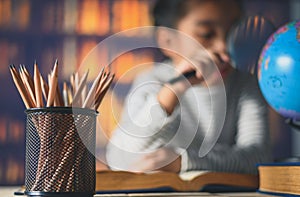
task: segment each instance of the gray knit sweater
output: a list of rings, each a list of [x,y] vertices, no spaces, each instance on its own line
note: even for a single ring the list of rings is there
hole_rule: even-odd
[[[163,64],[158,64],[150,71],[137,77],[127,98],[122,117],[107,147],[107,161],[112,169],[125,170],[131,169],[134,162],[142,156],[163,147],[170,148],[182,156],[181,171],[202,170],[248,173],[257,174],[256,165],[257,163],[270,161],[270,144],[266,103],[262,97],[254,77],[247,74],[234,71],[225,79],[224,84],[208,88],[199,85],[189,88],[180,99],[178,105],[172,114],[168,116],[157,101],[157,95],[162,85],[175,76],[174,68]]]

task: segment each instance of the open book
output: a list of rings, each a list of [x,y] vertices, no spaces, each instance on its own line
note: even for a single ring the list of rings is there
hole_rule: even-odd
[[[96,193],[115,193],[138,192],[163,192],[161,191],[170,192],[175,191],[190,192],[194,191],[217,192],[255,191],[258,187],[258,176],[245,174],[241,174],[203,171],[194,171],[183,173],[179,175],[175,173],[167,172],[139,173],[135,173],[123,171],[110,171],[97,171],[96,176]]]

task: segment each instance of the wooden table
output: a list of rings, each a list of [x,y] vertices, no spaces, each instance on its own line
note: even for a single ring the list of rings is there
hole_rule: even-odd
[[[145,193],[125,194],[106,194],[96,195],[93,197],[157,197],[161,196],[176,197],[227,197],[269,197],[272,195],[266,195],[253,192],[249,193],[206,193],[202,192],[184,193],[180,192],[182,193]],[[19,191],[21,187],[0,187],[0,197],[26,197],[23,195],[14,195],[14,192]]]

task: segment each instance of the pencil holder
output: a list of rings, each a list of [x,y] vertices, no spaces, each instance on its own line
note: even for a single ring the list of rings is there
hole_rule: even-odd
[[[53,107],[49,108],[43,108],[29,109],[24,112],[27,114],[26,131],[26,145],[25,194],[28,196],[40,196],[45,197],[49,196],[62,197],[90,197],[94,195],[95,191],[95,158],[93,153],[95,152],[96,111],[88,109],[65,107]]]

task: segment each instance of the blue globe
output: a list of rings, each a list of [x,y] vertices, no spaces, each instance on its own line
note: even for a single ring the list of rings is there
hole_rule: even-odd
[[[266,100],[278,113],[287,118],[300,119],[300,20],[291,22],[281,27],[274,33],[270,36],[261,53],[258,64],[258,71],[257,75],[260,88]]]

